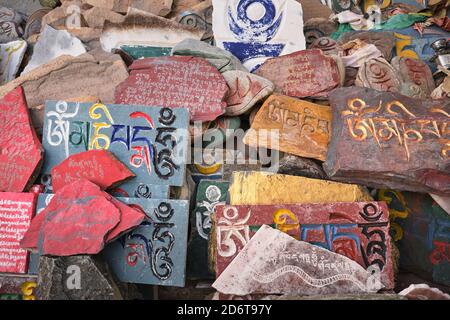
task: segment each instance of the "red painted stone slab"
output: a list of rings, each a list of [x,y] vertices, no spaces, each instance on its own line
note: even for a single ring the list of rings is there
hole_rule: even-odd
[[[106,189],[115,186],[128,179],[135,176],[132,172],[110,152],[105,150],[90,150],[88,151],[72,155],[51,170],[53,191],[56,192],[63,187],[79,179],[84,178],[98,185],[103,189]]]
[[[340,85],[341,78],[336,60],[333,57],[325,56],[321,50],[313,49],[315,50],[304,50],[267,60],[255,73],[273,82],[275,86],[275,92],[281,93],[293,97],[308,97],[312,96],[319,97],[326,97],[330,91]]]
[[[115,103],[119,104],[142,105],[176,108],[180,107],[189,109],[191,116],[191,121],[213,120],[224,113],[226,106],[225,97],[228,91],[227,83],[219,71],[203,58],[184,56],[148,58],[135,61],[130,68],[130,77],[117,86],[115,94]]]
[[[348,257],[367,269],[371,264],[376,264],[380,267],[382,284],[388,289],[392,289],[394,285],[393,265],[391,255],[391,248],[389,230],[389,212],[385,202],[348,202],[346,203],[322,204],[262,205],[250,205],[226,206],[220,205],[216,207],[216,235],[217,245],[216,276],[219,276],[244,247],[259,228],[265,224],[270,225],[290,235],[299,240],[311,243]]]
[[[131,229],[135,227],[139,226],[145,217],[145,212],[133,208],[114,198],[110,199],[114,205],[120,210],[121,214],[121,218],[120,223],[107,235],[106,244],[116,239]]]
[[[32,217],[35,211],[36,202],[37,196],[32,193],[2,193],[0,195],[0,273],[26,273],[28,268],[28,263],[29,253],[20,247],[20,240],[27,230],[31,222]]]
[[[0,99],[0,191],[15,192],[22,192],[27,188],[31,182],[33,175],[41,164],[43,149],[32,126],[22,88],[18,87]]]

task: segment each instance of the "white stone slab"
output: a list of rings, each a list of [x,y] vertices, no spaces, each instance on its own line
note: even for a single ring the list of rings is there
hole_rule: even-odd
[[[249,71],[253,71],[267,59],[305,49],[306,47],[303,31],[303,13],[301,4],[293,0],[213,0],[213,31],[217,46],[231,52],[240,59]]]
[[[3,44],[0,44],[0,85],[6,84],[6,83],[15,79],[27,48],[27,42],[22,40],[18,40]]]

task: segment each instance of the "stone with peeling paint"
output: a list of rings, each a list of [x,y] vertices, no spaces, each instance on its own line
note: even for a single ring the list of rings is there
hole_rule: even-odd
[[[56,58],[63,55],[70,55],[75,57],[80,55],[86,53],[86,49],[80,40],[73,36],[68,32],[64,30],[57,30],[47,25],[46,24],[43,31],[40,35],[39,39],[34,48],[32,57],[30,61],[27,65],[22,74],[26,74],[40,66],[43,65]]]
[[[229,91],[226,99],[227,105],[225,113],[228,116],[239,116],[249,111],[254,105],[268,96],[273,92],[274,88],[273,83],[266,79],[250,73],[236,70],[237,71],[227,71],[223,73],[225,79],[229,88]]]
[[[355,262],[345,257],[327,250],[293,238],[264,224],[258,231],[239,254],[213,284],[214,288],[225,294],[244,295],[260,293],[269,294],[279,294],[302,295],[363,293],[370,292],[377,292],[381,287],[377,278]],[[326,268],[320,263],[329,264],[330,268]]]
[[[229,190],[230,200],[231,205],[281,204],[296,203],[326,203],[341,202],[372,201],[371,197],[363,187],[357,185],[347,184],[308,178],[263,172],[256,172],[233,172],[231,183]]]
[[[226,82],[222,75],[204,59],[195,57],[174,56],[170,57],[148,58],[136,61],[130,66],[131,72],[129,78],[116,87],[115,102],[119,104],[158,106],[174,108],[186,108],[190,111],[191,121],[203,120],[213,120],[225,112],[226,103],[225,99],[228,89]]]
[[[343,65],[339,58],[335,56],[327,56],[323,54],[321,50],[316,49],[299,51],[291,54],[269,59],[256,71],[256,74],[265,78],[273,82],[275,86],[275,92],[283,94],[288,96],[301,98],[304,97],[327,97],[330,91],[340,86],[344,82],[343,74],[340,70],[339,64]]]
[[[303,157],[325,160],[331,133],[331,108],[305,101],[277,94],[273,94],[267,99],[259,110],[251,125],[251,129],[246,134],[243,140],[245,144],[256,148],[260,147],[277,150]]]
[[[18,40],[18,41],[9,42],[9,43],[0,44],[0,85],[6,84],[10,81],[14,80],[18,72],[27,49],[27,41]]]
[[[411,58],[397,56],[392,59],[391,64],[394,69],[397,73],[402,82],[401,92],[408,96],[418,98],[429,98],[435,87],[435,83],[429,66],[424,62],[420,60]]]
[[[43,148],[32,126],[25,99],[22,88],[18,87],[4,96],[0,101],[0,128],[1,132],[0,139],[0,191],[15,192],[21,192],[30,187],[41,167],[43,154]]]
[[[190,6],[178,14],[174,19],[180,23],[192,26],[204,32],[204,34],[201,40],[205,42],[210,44],[214,44],[214,37],[212,29],[212,15],[213,9],[212,4],[212,0],[202,0],[200,3]],[[182,2],[186,3],[186,1],[175,0],[175,2]]]
[[[305,39],[303,33],[303,12],[301,4],[293,0],[256,1],[232,0],[213,0],[213,32],[217,46],[233,53],[244,65],[249,71],[253,71],[267,59],[305,49]]]
[[[225,50],[198,40],[192,39],[185,39],[176,45],[172,50],[172,55],[177,56],[191,56],[203,58],[207,60],[211,64],[214,66],[222,73],[233,70],[247,72],[247,70],[236,57],[229,52]]]
[[[110,152],[105,150],[90,150],[76,154],[70,156],[51,170],[53,192],[56,192],[63,187],[79,179],[84,178],[98,185],[104,190],[117,185],[135,176],[132,172]]]
[[[374,89],[379,91],[394,92],[400,92],[402,84],[397,72],[393,69],[391,65],[385,59],[380,57],[381,58],[372,58],[367,60],[360,66],[355,82],[356,86],[364,87]]]
[[[322,179],[326,179],[326,175],[321,165],[318,164],[317,161],[310,159],[287,154],[287,155],[280,159],[278,172],[276,173],[283,174],[287,174],[297,176],[301,176],[309,178]]]

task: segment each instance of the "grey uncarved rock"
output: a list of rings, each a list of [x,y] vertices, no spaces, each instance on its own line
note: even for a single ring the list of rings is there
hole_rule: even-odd
[[[40,259],[38,281],[38,285],[36,291],[36,300],[117,300],[139,298],[139,294],[135,290],[131,290],[127,285],[122,284],[118,285],[109,271],[107,266],[100,256],[94,256],[83,255],[79,256],[59,257],[48,257],[42,256]]]
[[[299,157],[294,155],[287,154],[280,160],[278,173],[283,174],[287,174],[297,176],[301,176],[311,178],[321,179],[325,179],[326,175],[322,168],[318,163],[311,159]]]

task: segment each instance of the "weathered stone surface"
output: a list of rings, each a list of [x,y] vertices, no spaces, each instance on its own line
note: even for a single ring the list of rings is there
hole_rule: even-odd
[[[0,32],[0,43],[5,43],[17,40],[23,35],[23,30],[21,24],[23,21],[23,16],[19,12],[14,10],[10,7],[0,6],[0,25],[1,23]],[[4,5],[3,1],[1,5]]]
[[[399,292],[399,295],[404,296],[409,300],[450,300],[450,295],[446,294],[438,289],[436,288],[431,288],[426,284],[411,284],[409,288],[402,290],[404,291]]]
[[[42,163],[43,149],[41,144],[31,124],[26,102],[22,88],[18,87],[7,94],[0,100],[0,129],[2,133],[0,136],[0,191],[17,192],[21,192],[30,187],[40,169]]]
[[[217,68],[219,72],[223,73],[226,71],[230,71],[235,70],[240,71],[247,72],[247,70],[241,63],[238,59],[229,52],[225,50],[201,41],[193,39],[185,39],[176,45],[172,50],[172,55],[177,56],[191,56],[203,58],[207,60],[211,64]]]
[[[359,69],[360,68],[346,67],[345,70],[345,74],[344,87],[354,86],[355,82]]]
[[[368,293],[364,294],[360,293],[361,294],[329,294],[323,295],[301,296],[290,296],[286,295],[278,296],[267,296],[261,300],[291,300],[289,301],[296,300],[405,300],[407,299],[397,294],[379,293]]]
[[[435,85],[431,70],[427,64],[421,60],[397,56],[392,59],[391,64],[398,75],[402,82],[402,87],[401,92],[406,95],[417,98],[428,98],[435,88]]]
[[[278,0],[272,1],[264,1],[260,0],[251,2],[226,0],[213,0],[213,29],[216,45],[233,53],[244,65],[249,71],[253,71],[266,60],[271,57],[275,57],[288,54],[306,48],[303,32],[303,14],[301,5],[293,0],[282,1]]]
[[[171,12],[171,8],[174,0],[130,0],[130,6],[137,9],[157,15],[162,17],[166,16]]]
[[[83,3],[86,3],[94,7],[98,7],[103,8],[117,12],[122,13],[126,13],[133,0],[82,0]]]
[[[388,61],[390,61],[392,56],[392,52],[394,47],[396,43],[396,40],[393,32],[389,32],[385,31],[381,32],[365,31],[356,31],[352,32],[344,32],[338,40],[338,44],[343,44],[348,42],[352,40],[359,39],[367,43],[373,44],[383,53],[383,57]]]
[[[42,22],[43,18],[52,10],[49,8],[45,8],[35,11],[28,19],[25,27],[24,34],[24,39],[28,39],[29,37],[40,33],[42,26],[43,28]]]
[[[326,97],[331,90],[339,86],[343,80],[339,71],[337,57],[326,56],[319,50],[303,50],[290,54],[267,60],[255,73],[273,82],[275,86],[275,92],[294,97],[307,97],[311,96],[320,97]]]
[[[268,172],[235,172],[232,176],[231,184],[229,189],[230,205],[251,205],[300,203],[325,203],[342,202],[371,201],[372,199],[368,193],[360,186],[294,176],[266,173]]]
[[[46,25],[42,33],[41,33],[38,41],[34,47],[33,51],[33,55],[22,74],[28,73],[32,70],[60,56],[65,55],[77,56],[86,53],[86,49],[80,40],[72,36],[66,30],[57,30],[47,25]]]
[[[0,192],[0,232],[2,241],[0,243],[0,273],[26,273],[28,269],[28,264],[29,256],[28,252],[20,247],[19,240],[23,237],[29,226],[35,211],[36,203],[36,195],[32,193],[9,193]]]
[[[19,41],[15,41],[3,44],[0,44],[0,85],[4,84],[15,79],[27,49],[27,41],[17,40]]]
[[[309,46],[308,45],[308,49],[320,49],[326,55],[336,55],[338,54],[337,43],[334,39],[327,37],[321,37],[317,39]]]
[[[46,155],[41,174],[41,183],[45,185],[47,192],[51,192],[51,169],[71,155],[90,150],[97,150],[106,149],[111,152],[134,173],[135,178],[127,181],[116,188],[109,190],[115,195],[123,197],[166,198],[169,186],[183,186],[185,170],[185,161],[183,157],[188,147],[188,141],[180,136],[187,130],[189,119],[189,111],[183,107],[175,109],[135,105],[131,106],[127,105],[81,104],[62,101],[49,101],[46,105],[45,113],[46,115],[43,133],[43,144],[46,151]],[[57,122],[60,117],[65,120],[64,124],[68,129],[63,129]],[[60,136],[63,130],[68,130],[68,134]]]
[[[215,212],[215,239],[217,243],[217,252],[215,268],[218,277],[245,246],[263,224],[269,225],[289,235],[298,240],[307,242],[342,255],[356,262],[365,269],[372,267],[378,267],[380,280],[385,289],[394,289],[394,277],[391,244],[389,232],[389,212],[385,202],[353,202],[350,203],[310,204],[251,206],[231,206],[217,205]],[[377,250],[372,250],[375,245]]]
[[[332,136],[324,168],[329,177],[335,180],[364,184],[371,187],[434,193],[441,195],[450,195],[450,179],[449,168],[450,164],[448,140],[450,133],[446,128],[450,107],[447,102],[439,101],[414,99],[395,93],[382,92],[366,88],[351,87],[336,90],[329,96],[333,112]]]
[[[215,120],[210,122],[208,129],[204,132],[203,137],[203,147],[210,149],[219,148],[223,148],[224,144],[230,139],[234,139],[236,131],[240,129],[241,125],[241,118],[236,116],[237,117],[220,117]]]
[[[24,289],[29,289],[26,291],[35,291],[30,289],[30,287],[35,287],[37,280],[37,275],[21,274],[0,274],[0,297],[3,295],[17,295],[22,297],[23,300],[24,296]],[[33,292],[26,292],[28,294],[32,296]]]
[[[356,39],[340,45],[339,48],[340,56],[342,60],[345,67],[351,67],[358,68],[362,66],[366,60],[374,58],[378,58],[383,56],[382,52],[373,44],[367,43],[358,39]]]
[[[51,172],[52,176],[52,183],[53,191],[56,192],[67,184],[69,184],[79,179],[84,178],[98,185],[103,189],[107,189],[116,186],[126,180],[134,177],[134,174],[121,162],[111,152],[104,150],[91,150],[72,155],[56,166],[52,168]]]
[[[120,291],[118,286],[109,273],[106,264],[100,257],[96,256],[80,255],[81,256],[59,257],[41,257],[40,261],[38,281],[38,285],[35,291],[37,300],[121,300],[126,298]],[[80,274],[79,282],[73,278],[73,274],[79,270]]]
[[[135,61],[131,67],[130,77],[116,87],[115,102],[121,104],[127,104],[157,106],[176,108],[187,108],[191,115],[191,121],[204,120],[213,120],[224,113],[226,105],[224,100],[228,90],[225,79],[217,70],[203,58],[176,56],[172,57],[148,58]]]
[[[190,218],[191,228],[190,240],[188,246],[187,272],[190,279],[215,279],[214,274],[209,271],[208,263],[209,259],[208,254],[208,250],[210,239],[210,235],[212,224],[212,217],[217,206],[225,204],[228,192],[229,182],[225,181],[201,180],[197,187],[196,202],[196,206],[192,213]]]
[[[179,23],[194,27],[200,31],[205,32],[201,40],[207,43],[214,44],[214,37],[212,27],[212,15],[213,9],[212,4],[212,0],[206,0],[204,1],[200,1],[200,3],[194,5],[187,8],[178,14],[173,20],[180,22]],[[177,2],[187,2],[185,1],[174,1]]]
[[[107,20],[113,23],[120,23],[124,21],[125,17],[113,11],[109,10],[105,8],[97,7],[93,7],[85,11],[81,14],[90,28],[102,28]]]
[[[318,39],[324,37],[330,37],[333,32],[337,31],[338,26],[339,24],[337,22],[329,20],[328,18],[313,18],[305,20],[304,29],[304,33],[306,41],[307,47],[308,47]]]
[[[227,106],[225,114],[228,116],[236,116],[244,114],[248,111],[259,101],[270,95],[274,89],[274,85],[269,80],[250,73],[236,70],[237,71],[227,71],[222,74],[228,84],[229,90],[226,100]]]
[[[263,147],[269,149],[273,149],[296,155],[303,157],[314,158],[320,160],[325,160],[331,131],[331,108],[288,97],[282,95],[274,94],[267,99],[259,110],[255,118],[252,123],[251,128],[246,134],[243,141],[248,145],[254,147]],[[272,139],[274,134],[278,136],[278,139]]]
[[[450,234],[448,231],[450,227],[450,217],[429,195],[416,193],[403,192],[398,195],[395,193],[388,205],[392,211],[401,213],[395,221],[399,229],[396,233],[400,234],[398,245],[400,252],[400,268],[417,274],[421,277],[429,281],[450,287]]]
[[[433,194],[430,194],[430,195],[436,203],[438,203],[440,207],[450,215],[450,196],[441,196]]]
[[[321,165],[311,159],[304,158],[293,155],[288,154],[281,159],[279,163],[279,168],[277,173],[282,174],[287,174],[297,176],[301,176],[309,178],[322,179],[326,179],[326,175]]]
[[[213,287],[223,294],[245,295],[257,293],[301,295],[377,292],[381,287],[379,280],[373,275],[351,259],[303,241],[298,241],[284,233],[267,226],[263,225],[214,283]],[[328,271],[324,264],[329,264]]]
[[[203,32],[191,27],[136,9],[130,9],[127,14],[123,22],[115,23],[107,21],[104,26],[100,41],[103,49],[108,52],[123,45],[142,45],[156,47],[172,48],[178,43],[185,39],[191,38],[198,40],[202,39]]]
[[[30,109],[43,105],[46,100],[62,100],[75,97],[84,96],[93,96],[98,97],[103,103],[109,103],[114,101],[114,90],[117,85],[128,77],[128,73],[125,65],[119,55],[107,54],[102,54],[101,58],[97,58],[95,52],[89,52],[78,57],[62,56],[0,87],[0,97],[11,91],[17,87],[22,86]]]
[[[161,200],[153,199],[121,198],[120,200],[146,215],[146,220],[138,227],[111,244],[104,250],[104,254],[110,266],[120,281],[126,282],[170,286],[184,286],[185,281],[186,253],[188,231],[189,207],[188,201],[180,200]]]
[[[356,80],[355,81],[355,85],[359,86],[373,89],[381,91],[392,92],[400,92],[401,88],[401,82],[396,71],[392,67],[384,58],[371,58],[373,59],[366,60],[362,66],[359,69]]]

